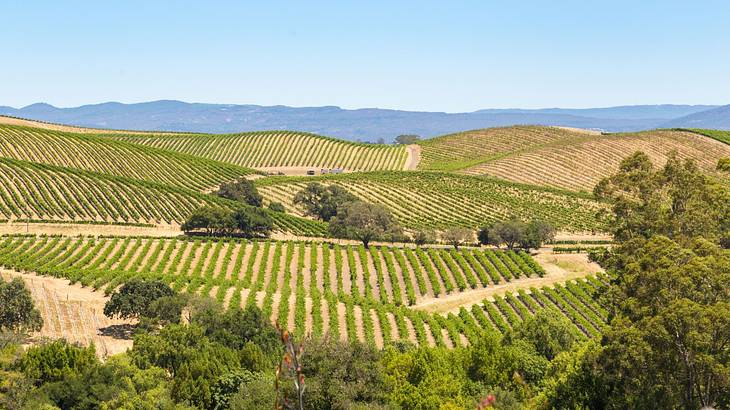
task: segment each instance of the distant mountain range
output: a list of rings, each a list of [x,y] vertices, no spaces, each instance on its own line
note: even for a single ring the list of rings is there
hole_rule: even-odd
[[[352,140],[375,141],[381,138],[388,141],[401,134],[416,134],[426,138],[471,129],[522,124],[553,125],[594,129],[612,132],[633,131],[669,127],[684,127],[730,129],[730,106],[696,105],[643,105],[580,109],[549,108],[545,109],[487,109],[466,113],[422,112],[371,108],[348,110],[333,106],[303,107],[188,103],[169,100],[130,104],[112,102],[69,108],[59,108],[41,102],[20,108],[0,106],[0,114],[57,123],[98,128],[226,133],[260,130],[298,130]]]

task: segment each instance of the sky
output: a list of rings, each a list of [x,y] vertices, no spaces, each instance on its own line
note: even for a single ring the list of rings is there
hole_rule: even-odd
[[[110,101],[130,103],[163,99],[215,103],[304,106],[336,105],[345,108],[373,107],[425,111],[465,112],[485,108],[577,108],[640,104],[730,104],[730,1],[487,1],[272,1],[22,1],[0,0],[2,51],[0,59],[0,105],[19,107],[40,101],[63,107]]]

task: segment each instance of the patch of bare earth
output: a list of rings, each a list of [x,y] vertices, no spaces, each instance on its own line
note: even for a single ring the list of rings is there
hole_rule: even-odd
[[[407,146],[407,158],[405,168],[405,170],[416,170],[419,163],[420,163],[421,153],[421,146],[416,144],[412,144]]]
[[[458,292],[437,298],[424,299],[416,303],[412,308],[431,312],[448,313],[446,312],[457,313],[460,307],[470,307],[494,296],[532,287],[539,287],[582,277],[602,271],[599,265],[589,261],[586,254],[552,254],[548,249],[542,249],[534,258],[543,268],[546,272],[546,276],[515,279],[511,281],[489,286],[485,288],[467,290],[463,292]]]
[[[75,236],[79,235],[90,236],[145,236],[168,237],[178,236],[182,233],[178,225],[159,225],[151,227],[139,226],[113,225],[77,224],[69,223],[26,223],[15,221],[0,224],[0,235],[9,234],[21,234],[52,235]]]
[[[31,335],[31,343],[36,343],[45,338],[56,339],[63,338],[71,342],[87,345],[93,343],[96,348],[97,355],[103,358],[125,351],[132,347],[131,330],[134,322],[128,320],[110,319],[103,315],[104,305],[108,299],[102,292],[96,292],[77,284],[71,285],[67,280],[17,272],[3,269],[0,274],[6,280],[16,277],[22,278],[30,290],[37,309],[41,312],[44,323],[42,330]]]

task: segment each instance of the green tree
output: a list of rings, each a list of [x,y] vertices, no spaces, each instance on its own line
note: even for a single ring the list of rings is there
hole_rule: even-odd
[[[133,279],[122,286],[119,290],[114,292],[109,300],[104,307],[104,313],[107,317],[132,318],[146,317],[151,319],[158,306],[154,306],[154,302],[161,298],[174,296],[175,292],[165,283],[159,280],[149,280]]]
[[[331,185],[327,186],[314,182],[308,184],[305,188],[295,194],[293,201],[295,205],[301,206],[304,210],[305,214],[324,221],[328,221],[336,215],[339,209],[343,204],[357,200],[357,197],[338,185]]]
[[[225,208],[209,206],[204,206],[195,210],[181,226],[181,230],[185,232],[190,232],[202,230],[208,235],[218,235],[230,233],[236,228],[236,223],[231,212]]]
[[[594,190],[596,197],[611,202],[613,215],[610,225],[615,240],[621,242],[637,237],[649,238],[654,235],[663,235],[680,242],[685,243],[700,235],[716,242],[730,236],[730,190],[703,175],[692,160],[680,161],[673,153],[662,169],[656,170],[646,154],[638,152],[620,162],[619,172],[601,180]]]
[[[247,207],[237,209],[232,213],[232,218],[235,222],[236,229],[242,234],[247,237],[268,237],[273,227],[273,220],[266,210],[260,208]]]
[[[383,206],[378,204],[372,204],[360,201],[345,203],[339,209],[336,217],[332,218],[329,225],[330,234],[335,237],[342,238],[360,240],[366,248],[370,242],[374,240],[393,240],[402,236],[402,229],[393,217],[389,210]]]
[[[729,172],[730,172],[730,158],[722,158],[718,160],[718,163],[716,169],[720,171]]]
[[[38,331],[42,328],[43,321],[39,311],[35,307],[30,292],[21,278],[15,278],[8,282],[3,281],[0,277],[0,332],[8,332],[14,334],[19,334],[27,332]]]
[[[555,236],[555,230],[552,225],[544,221],[537,219],[533,219],[525,226],[525,230],[523,236],[519,242],[520,247],[526,249],[538,249],[545,243],[553,240]]]
[[[549,360],[551,360],[561,352],[569,350],[578,339],[572,323],[563,315],[551,309],[545,309],[538,312],[521,323],[505,335],[505,340],[508,344],[519,340],[524,341],[532,345],[537,352]]]
[[[238,180],[221,184],[216,194],[221,197],[240,202],[256,207],[261,207],[263,198],[258,192],[257,189],[251,180],[245,179],[240,179]]]
[[[419,229],[413,233],[412,239],[415,244],[420,247],[427,243],[431,243],[435,242],[435,234],[432,230],[428,229]]]
[[[99,364],[93,346],[87,348],[73,345],[62,339],[29,348],[20,361],[20,367],[25,375],[39,385],[46,383],[60,381],[70,377],[78,375]]]
[[[451,245],[458,250],[458,247],[465,244],[473,243],[474,239],[474,234],[471,229],[467,228],[454,227],[447,229],[442,233],[441,240]]]

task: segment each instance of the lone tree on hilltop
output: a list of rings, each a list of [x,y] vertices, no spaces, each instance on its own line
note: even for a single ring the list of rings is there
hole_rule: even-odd
[[[418,135],[412,134],[401,134],[403,135],[398,135],[395,139],[395,143],[398,144],[406,145],[413,144],[420,140],[422,138]]]
[[[331,185],[327,186],[314,182],[309,184],[295,195],[293,200],[294,204],[303,207],[306,214],[326,222],[333,218],[337,213],[339,207],[348,202],[356,201],[357,197],[338,185]]]
[[[340,207],[336,217],[332,218],[329,225],[330,232],[332,236],[340,238],[353,239],[361,241],[366,248],[372,240],[394,240],[402,237],[402,229],[392,216],[388,209],[381,205],[368,203],[360,201],[356,201],[347,203]]]

